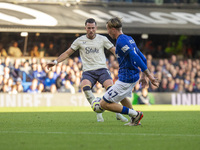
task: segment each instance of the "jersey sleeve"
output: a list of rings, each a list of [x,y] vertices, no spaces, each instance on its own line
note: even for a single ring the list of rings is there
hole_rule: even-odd
[[[145,63],[136,51],[134,47],[134,50],[130,51],[129,53],[129,57],[131,61],[131,63],[136,65],[136,66],[141,68],[142,72],[143,72],[147,69],[147,65]]]
[[[120,51],[122,51],[124,56],[126,56],[131,50],[131,46],[130,44],[127,40],[123,40],[123,39],[118,42],[118,47]]]
[[[77,38],[71,45],[71,49],[75,50],[75,51],[79,49],[80,48],[79,43],[79,38]]]
[[[115,46],[109,41],[107,37],[104,37],[104,47],[108,50],[113,47]]]
[[[137,46],[136,45],[136,49],[137,53],[145,64],[146,65],[147,65],[147,61],[145,57],[141,51],[139,50]]]

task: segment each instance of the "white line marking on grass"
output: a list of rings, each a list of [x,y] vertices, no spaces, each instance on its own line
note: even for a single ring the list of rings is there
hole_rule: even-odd
[[[8,133],[9,134],[66,134],[71,135],[69,134],[76,135],[130,135],[145,136],[173,136],[171,137],[176,136],[180,136],[195,137],[200,137],[200,135],[196,134],[198,135],[192,134],[162,134],[146,133],[105,133],[95,132],[97,133],[93,132],[49,132],[33,131],[34,132],[30,131],[0,131],[0,134]]]

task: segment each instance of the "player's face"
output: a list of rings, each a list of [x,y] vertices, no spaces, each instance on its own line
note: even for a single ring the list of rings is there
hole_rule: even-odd
[[[113,34],[113,29],[108,27],[108,25],[106,25],[107,31],[109,35],[112,39],[115,39],[114,32]]]
[[[87,36],[90,40],[91,39],[95,38],[96,34],[96,30],[97,28],[95,23],[87,23],[85,28],[87,32]]]

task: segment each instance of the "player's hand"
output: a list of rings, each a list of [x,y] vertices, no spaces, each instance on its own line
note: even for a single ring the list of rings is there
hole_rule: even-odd
[[[158,89],[160,82],[157,78],[153,77],[154,78],[149,78],[152,85],[156,86]]]
[[[148,81],[149,81],[148,78],[144,77],[145,78],[141,78],[139,81],[140,85],[141,83],[142,88],[148,87],[149,86]]]
[[[48,70],[55,65],[57,65],[53,62],[49,62],[51,63],[47,63],[45,67],[47,67]]]

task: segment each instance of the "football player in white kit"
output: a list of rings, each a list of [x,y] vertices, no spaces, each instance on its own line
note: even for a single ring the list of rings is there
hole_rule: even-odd
[[[107,67],[106,63],[106,59],[104,51],[104,48],[111,51],[115,56],[115,48],[113,44],[107,39],[107,37],[97,34],[96,33],[97,28],[97,24],[95,20],[92,18],[88,18],[85,22],[86,35],[83,35],[76,39],[72,44],[70,48],[69,48],[63,53],[55,60],[54,61],[47,64],[48,69],[53,66],[56,65],[61,62],[70,57],[75,51],[79,50],[80,55],[82,62],[83,68],[83,72],[81,82],[81,87],[89,103],[91,104],[95,97],[94,96],[91,89],[97,82],[97,81],[102,84],[105,89],[107,90],[113,85],[113,81],[110,75],[110,73]],[[119,113],[116,113],[116,118],[124,122],[128,121],[129,120]],[[102,113],[97,113],[97,121],[100,122],[104,122],[104,120],[102,116]],[[129,101],[125,99],[122,103],[129,103]]]

